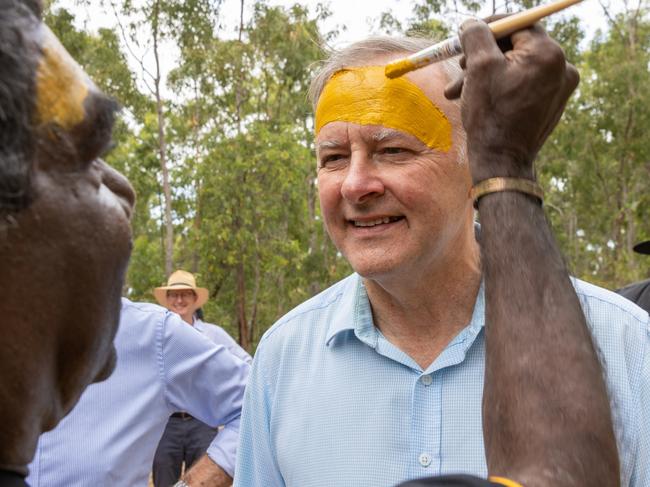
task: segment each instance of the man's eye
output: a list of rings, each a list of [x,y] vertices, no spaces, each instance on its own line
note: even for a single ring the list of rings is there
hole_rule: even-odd
[[[320,167],[325,167],[330,166],[337,165],[337,163],[343,161],[347,157],[343,154],[328,154],[330,155],[323,156],[320,161]]]
[[[398,147],[388,147],[381,149],[380,153],[387,154],[399,154],[405,152],[406,150],[402,148]]]

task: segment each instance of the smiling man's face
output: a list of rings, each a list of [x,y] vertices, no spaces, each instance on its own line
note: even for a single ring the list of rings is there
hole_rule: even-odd
[[[170,310],[180,315],[186,322],[191,323],[193,320],[193,316],[197,309],[196,305],[197,299],[196,293],[190,289],[181,289],[175,290],[167,291],[166,295],[167,307]]]
[[[401,126],[402,130],[377,124],[353,123],[354,116],[344,113],[336,120],[322,124],[316,138],[318,165],[318,186],[322,213],[328,233],[337,247],[349,261],[355,271],[367,278],[380,278],[398,274],[416,277],[418,273],[431,271],[447,256],[453,253],[456,245],[472,227],[472,207],[468,196],[470,181],[467,164],[458,162],[458,151],[451,141],[463,139],[457,136],[459,115],[457,106],[444,98],[443,93],[446,78],[438,68],[430,67],[408,77],[444,117],[428,128],[426,132],[437,131],[439,124],[449,123],[450,135],[426,138],[406,112],[403,122],[391,120],[391,112],[384,117],[394,127]],[[432,109],[430,117],[435,119],[438,115]]]

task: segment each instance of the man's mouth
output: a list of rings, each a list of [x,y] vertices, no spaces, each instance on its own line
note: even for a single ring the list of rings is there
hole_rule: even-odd
[[[394,216],[390,217],[383,217],[370,220],[349,220],[355,227],[374,227],[380,225],[391,223],[401,220],[404,217],[400,216]]]

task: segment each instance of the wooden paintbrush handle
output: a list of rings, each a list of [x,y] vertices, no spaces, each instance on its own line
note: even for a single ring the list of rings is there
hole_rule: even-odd
[[[553,13],[557,12],[582,1],[583,0],[558,0],[549,4],[543,5],[529,9],[490,23],[488,25],[496,38],[504,37],[518,30],[522,29],[531,25],[545,17]]]

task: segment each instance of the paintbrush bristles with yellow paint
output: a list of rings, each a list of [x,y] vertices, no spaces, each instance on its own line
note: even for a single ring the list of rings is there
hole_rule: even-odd
[[[422,50],[407,57],[387,64],[385,68],[385,75],[389,78],[395,78],[421,67],[453,57],[463,53],[459,37],[454,37],[438,43],[426,49]],[[492,22],[488,24],[496,39],[504,37],[533,24],[545,17],[582,1],[583,0],[557,0],[546,5],[541,5]]]

